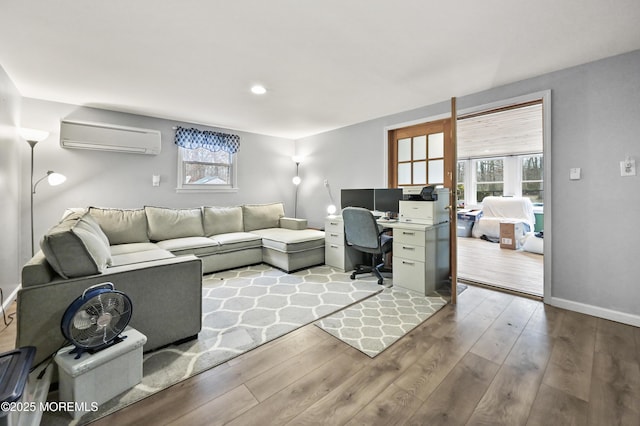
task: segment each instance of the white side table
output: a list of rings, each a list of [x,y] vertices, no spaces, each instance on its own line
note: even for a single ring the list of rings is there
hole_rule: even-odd
[[[96,410],[97,406],[109,400],[140,382],[142,378],[142,348],[148,338],[133,328],[127,328],[121,335],[127,337],[121,342],[93,354],[84,352],[78,360],[75,353],[68,353],[75,347],[69,346],[62,349],[55,355],[55,361],[59,368],[59,393],[61,402],[73,402],[74,411],[69,411],[73,418],[77,418],[88,412]]]

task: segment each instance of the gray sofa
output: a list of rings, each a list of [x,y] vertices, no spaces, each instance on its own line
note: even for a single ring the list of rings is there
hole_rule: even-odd
[[[37,347],[36,362],[44,360],[64,344],[60,323],[65,310],[87,287],[106,282],[112,282],[116,289],[125,292],[132,300],[133,313],[130,325],[147,336],[144,351],[152,350],[183,339],[194,337],[201,330],[202,274],[264,262],[288,272],[324,263],[324,232],[306,228],[306,220],[285,218],[282,203],[222,207],[206,207],[179,209],[147,206],[141,209],[105,209],[101,208],[75,209],[46,233],[41,242],[41,249],[22,269],[22,286],[17,298],[17,347],[30,345]]]

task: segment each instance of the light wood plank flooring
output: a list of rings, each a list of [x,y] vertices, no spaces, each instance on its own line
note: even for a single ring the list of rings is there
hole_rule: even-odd
[[[543,296],[543,269],[544,263],[542,255],[519,250],[501,249],[499,244],[476,238],[458,237],[457,241],[458,259],[458,276],[460,280],[501,287],[506,289],[536,296]]]
[[[594,425],[640,425],[640,329],[544,305],[539,301],[472,286],[459,296],[457,306],[448,305],[373,360],[312,325],[302,328],[97,421],[93,425],[282,425],[286,424],[367,425]],[[0,334],[16,333],[14,325]]]

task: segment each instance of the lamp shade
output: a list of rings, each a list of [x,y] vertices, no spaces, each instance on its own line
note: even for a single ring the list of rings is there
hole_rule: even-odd
[[[301,182],[301,178],[298,176],[294,176],[296,177],[293,177],[292,181],[294,185],[299,185]]]
[[[49,172],[48,175],[47,180],[48,178],[48,183],[52,186],[60,185],[66,181],[66,176],[62,175],[63,174],[53,172]]]
[[[39,142],[45,139],[49,136],[49,132],[35,129],[21,128],[19,132],[22,138],[28,141],[35,142]]]
[[[299,164],[303,162],[304,158],[304,156],[302,156],[296,155],[298,156],[293,156],[292,159],[296,164]]]

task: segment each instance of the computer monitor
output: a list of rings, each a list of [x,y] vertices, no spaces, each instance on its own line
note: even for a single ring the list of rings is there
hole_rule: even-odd
[[[374,189],[341,189],[341,206],[343,209],[347,207],[359,207],[364,208],[370,210],[374,210],[375,206],[374,195]]]
[[[374,196],[375,203],[374,204],[376,211],[382,212],[386,212],[399,213],[399,201],[403,199],[403,190],[400,188],[382,188],[380,189],[375,189]]]

